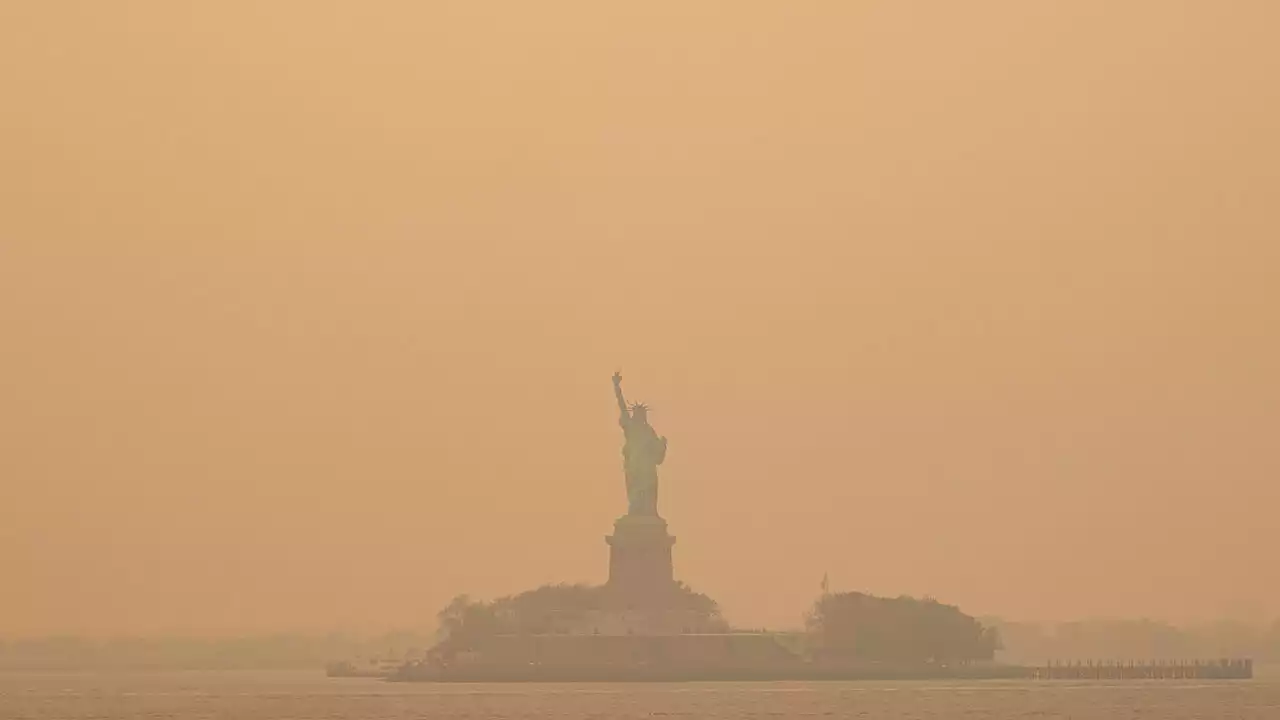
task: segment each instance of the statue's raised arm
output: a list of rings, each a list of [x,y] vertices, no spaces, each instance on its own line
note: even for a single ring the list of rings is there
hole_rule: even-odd
[[[612,378],[616,397],[620,413],[620,424],[625,426],[629,418],[628,409],[621,386],[622,378],[620,372],[615,372]]]

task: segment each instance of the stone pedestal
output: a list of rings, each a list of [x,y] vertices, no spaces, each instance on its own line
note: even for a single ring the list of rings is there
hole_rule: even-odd
[[[605,537],[610,549],[610,564],[608,586],[622,604],[630,606],[639,606],[658,602],[667,597],[674,587],[672,551],[676,538],[668,534],[666,521],[658,517],[626,515],[616,521],[613,535]]]

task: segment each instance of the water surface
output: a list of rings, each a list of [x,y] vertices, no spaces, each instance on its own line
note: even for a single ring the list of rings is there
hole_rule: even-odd
[[[367,679],[328,679],[319,672],[215,672],[17,673],[0,673],[0,718],[7,720],[105,720],[144,718],[155,720],[387,720],[448,718],[456,720],[565,718],[573,720],[652,718],[869,718],[888,720],[955,718],[1118,720],[1280,720],[1280,679],[1265,678],[1253,681],[1092,683],[999,682],[586,684],[441,685],[384,683]]]

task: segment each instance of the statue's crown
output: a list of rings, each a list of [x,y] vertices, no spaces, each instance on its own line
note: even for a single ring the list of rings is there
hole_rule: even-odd
[[[646,412],[650,410],[649,406],[644,403],[636,402],[638,403],[633,403],[628,407],[632,411],[640,410]]]

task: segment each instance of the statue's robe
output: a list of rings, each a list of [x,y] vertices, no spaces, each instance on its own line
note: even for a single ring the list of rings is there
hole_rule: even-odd
[[[657,516],[657,502],[658,488],[657,467],[665,458],[665,445],[652,426],[623,414],[620,423],[624,431],[625,442],[623,452],[629,515]]]

